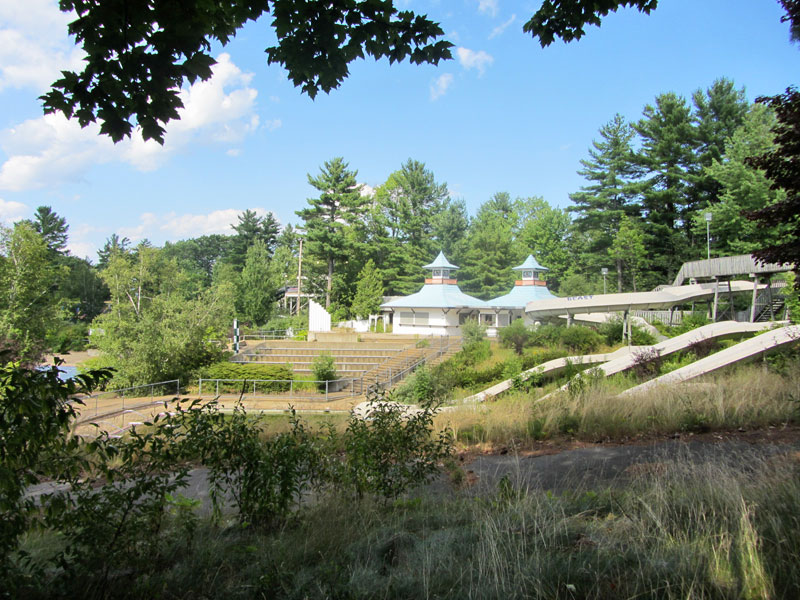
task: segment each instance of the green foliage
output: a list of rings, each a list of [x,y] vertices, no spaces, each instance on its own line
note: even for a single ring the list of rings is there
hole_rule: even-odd
[[[673,336],[682,334],[708,324],[711,322],[704,313],[693,313],[683,317],[681,324],[672,328],[672,332]]]
[[[312,365],[312,370],[314,378],[317,382],[318,390],[323,391],[327,389],[325,382],[331,381],[335,381],[338,377],[336,369],[334,357],[329,353],[323,352],[314,357]]]
[[[215,363],[202,368],[201,373],[202,378],[209,379],[226,379],[251,381],[258,380],[276,380],[268,383],[264,382],[256,384],[256,390],[261,392],[280,391],[285,391],[289,389],[291,380],[295,378],[290,366],[248,363],[233,363],[225,361]],[[253,388],[252,384],[248,385],[241,383],[221,383],[220,391],[231,393],[244,390],[245,393]]]
[[[39,371],[25,368],[18,363],[7,362],[7,353],[0,368],[0,588],[10,593],[20,584],[17,561],[24,561],[27,556],[15,553],[21,534],[40,523],[42,515],[32,497],[25,495],[27,488],[39,482],[40,478],[72,478],[78,476],[85,465],[81,457],[81,439],[70,434],[70,428],[80,402],[73,397],[88,392],[110,379],[110,372],[98,371],[81,375],[64,382],[59,379],[57,367]]]
[[[270,267],[270,259],[267,247],[262,240],[258,239],[246,250],[246,256],[239,283],[239,289],[237,307],[241,312],[243,320],[254,325],[260,325],[266,323],[274,312],[277,285]]]
[[[108,265],[101,273],[111,292],[110,310],[96,319],[92,325],[97,331],[91,341],[105,356],[109,364],[116,369],[115,380],[117,387],[144,384],[169,379],[187,379],[198,368],[224,358],[227,329],[233,318],[234,289],[230,283],[224,282],[214,286],[192,298],[186,298],[178,287],[181,279],[174,262],[166,259],[158,249],[140,245],[134,253],[115,253],[109,258]]]
[[[376,267],[372,259],[369,259],[359,274],[356,292],[351,308],[351,312],[358,317],[362,318],[366,318],[379,312],[383,296],[383,287],[381,273]]]
[[[516,242],[518,246],[524,249],[516,258],[523,258],[529,251],[538,258],[542,265],[548,268],[546,278],[553,291],[558,291],[574,259],[568,247],[570,239],[570,218],[567,210],[551,206],[547,201],[538,197],[516,199],[514,208],[517,224]]]
[[[792,271],[786,275],[786,281],[787,285],[782,292],[787,307],[789,312],[789,319],[794,324],[800,323],[800,286],[797,285],[797,276]]]
[[[605,344],[609,346],[615,346],[623,341],[623,335],[624,323],[622,318],[615,318],[607,321],[599,326],[598,331],[603,338]],[[657,341],[651,333],[634,324],[631,324],[632,338],[632,345],[654,345]]]
[[[30,224],[22,221],[10,229],[0,226],[0,350],[11,351],[13,357],[35,362],[44,350],[47,332],[58,320],[58,297],[53,292],[61,274],[52,261],[52,255],[41,235],[35,231]]]
[[[83,323],[77,323],[63,322],[47,331],[46,345],[52,353],[65,353],[73,351],[81,351],[87,349],[89,334],[89,328],[87,324]]]
[[[82,126],[100,120],[100,133],[108,135],[116,142],[130,136],[135,124],[140,127],[145,140],[154,139],[163,145],[166,123],[179,116],[178,109],[183,106],[178,92],[186,81],[208,80],[213,72],[212,43],[226,45],[247,22],[268,14],[278,42],[266,49],[269,64],[276,63],[285,67],[291,80],[313,99],[320,89],[327,93],[339,86],[349,73],[349,63],[368,54],[376,59],[388,57],[395,61],[407,58],[413,63],[438,64],[439,60],[451,58],[450,43],[435,40],[444,33],[438,24],[410,11],[399,12],[392,1],[376,5],[364,1],[345,6],[265,2],[250,4],[215,2],[198,6],[156,2],[132,9],[123,2],[88,6],[69,0],[59,6],[66,12],[76,10],[78,16],[70,23],[70,31],[81,43],[86,56],[83,71],[63,71],[62,76],[42,98],[46,112],[61,112],[68,117],[76,116]],[[107,59],[112,52],[117,58],[112,64]]]
[[[366,494],[373,494],[387,500],[396,498],[409,489],[425,483],[438,471],[438,465],[452,455],[452,438],[447,430],[432,436],[436,405],[425,404],[418,410],[406,412],[404,407],[392,401],[392,397],[381,394],[368,401],[368,418],[364,419],[352,414],[342,441],[345,453],[345,461],[336,466],[334,479],[359,498]]]
[[[577,325],[573,325],[562,329],[560,342],[571,351],[581,354],[588,354],[597,350],[602,342],[601,336],[593,329],[589,327]]]
[[[309,207],[295,212],[303,220],[307,239],[306,251],[313,260],[311,266],[315,265],[315,261],[323,270],[326,282],[325,307],[330,307],[334,285],[334,275],[337,271],[337,265],[346,268],[353,255],[356,240],[354,236],[368,208],[368,198],[361,196],[357,176],[358,172],[349,170],[348,165],[341,156],[325,162],[317,177],[308,176],[308,183],[320,192],[320,197],[308,199]]]
[[[289,514],[312,483],[320,483],[320,455],[318,443],[292,411],[289,431],[264,439],[260,427],[263,416],[250,416],[238,403],[232,413],[221,413],[215,402],[202,407],[194,405],[181,412],[174,423],[181,428],[185,456],[199,459],[208,470],[211,499],[215,516],[219,519],[229,497],[233,501],[240,523],[270,525]]]
[[[522,318],[514,320],[509,326],[499,329],[499,335],[503,346],[509,348],[513,348],[518,355],[522,355],[525,347],[531,344],[532,340],[532,333]]]

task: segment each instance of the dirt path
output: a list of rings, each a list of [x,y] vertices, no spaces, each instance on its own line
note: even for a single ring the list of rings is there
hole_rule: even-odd
[[[545,445],[535,450],[516,453],[508,450],[493,454],[460,455],[461,465],[466,473],[467,486],[471,493],[483,493],[495,488],[500,480],[505,476],[519,489],[536,489],[560,492],[569,489],[580,489],[624,485],[637,475],[651,473],[657,475],[668,463],[678,459],[696,464],[710,463],[724,465],[745,471],[753,468],[754,459],[788,454],[800,461],[800,427],[786,427],[746,432],[736,431],[696,435],[692,434],[638,441],[627,444],[596,444],[566,443],[552,447]]]

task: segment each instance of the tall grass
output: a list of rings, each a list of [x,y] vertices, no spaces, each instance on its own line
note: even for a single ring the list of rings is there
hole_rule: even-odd
[[[459,442],[497,445],[523,444],[560,435],[567,435],[584,440],[629,438],[633,436],[681,432],[698,432],[735,428],[753,428],[800,422],[800,374],[796,368],[780,376],[759,365],[749,365],[720,375],[707,377],[700,382],[659,388],[635,398],[619,398],[618,393],[634,384],[628,376],[616,376],[606,380],[594,380],[589,376],[568,391],[537,402],[537,393],[513,392],[492,403],[456,407],[437,416],[437,424],[441,427],[451,427]]]
[[[388,507],[366,501],[354,503],[335,496],[322,498],[300,517],[271,532],[234,528],[220,530],[201,523],[189,541],[175,539],[173,551],[165,549],[149,573],[119,574],[105,593],[114,598],[385,598],[500,598],[612,599],[621,598],[695,599],[708,598],[759,600],[800,597],[800,570],[796,569],[800,548],[800,460],[787,454],[767,458],[756,453],[739,456],[734,467],[708,463],[697,465],[681,458],[639,470],[629,488],[595,490],[581,489],[559,495],[520,488],[506,478],[482,496],[449,495],[400,500]]]

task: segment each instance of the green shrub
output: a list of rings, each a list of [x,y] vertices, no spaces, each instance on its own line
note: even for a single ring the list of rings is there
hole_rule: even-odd
[[[514,356],[503,362],[503,370],[501,374],[502,380],[511,379],[520,374],[523,369],[523,365],[521,357],[518,356]]]
[[[217,379],[246,380],[252,382],[256,380],[267,380],[255,384],[257,391],[264,392],[285,391],[290,388],[290,381],[295,377],[290,366],[250,363],[217,362],[202,369],[201,374],[202,379]],[[225,393],[237,393],[243,389],[247,391],[253,389],[252,384],[243,388],[243,383],[228,382],[220,384],[220,392],[224,389]]]
[[[546,324],[533,328],[529,344],[532,346],[551,347],[555,347],[561,344],[561,334],[566,328],[562,326],[550,324]]]
[[[499,335],[503,346],[507,348],[513,348],[518,355],[522,355],[523,349],[531,343],[532,337],[532,331],[526,325],[522,318],[513,321],[510,325],[499,330]]]
[[[558,348],[534,348],[526,351],[525,352],[522,357],[522,364],[523,370],[527,370],[554,359],[564,357],[568,354],[565,350]]]
[[[328,353],[321,353],[314,358],[312,365],[312,370],[314,378],[317,382],[317,386],[320,391],[326,390],[325,382],[336,380],[338,377],[335,365],[334,357]]]
[[[561,343],[566,347],[572,351],[583,354],[587,354],[596,351],[602,343],[602,338],[595,330],[589,327],[578,325],[574,325],[566,328],[561,332]]]
[[[89,330],[88,324],[82,323],[77,323],[63,322],[57,329],[48,332],[46,340],[47,346],[54,354],[85,350],[88,346]]]
[[[396,498],[410,488],[423,484],[438,471],[438,465],[452,456],[453,440],[448,432],[442,431],[437,435],[433,436],[433,419],[437,407],[426,403],[420,409],[411,413],[405,413],[405,407],[392,402],[392,396],[382,393],[370,399],[367,420],[352,414],[343,437],[345,460],[336,465],[333,479],[336,484],[350,490],[359,498],[368,493],[381,497],[387,500]]]
[[[694,313],[683,317],[681,324],[672,328],[673,337],[682,334],[708,324],[711,322],[704,313]]]
[[[606,345],[613,346],[618,344],[623,341],[623,319],[619,318],[615,318],[605,322],[599,326],[598,331],[603,338]],[[632,345],[654,345],[657,341],[649,332],[632,323]]]

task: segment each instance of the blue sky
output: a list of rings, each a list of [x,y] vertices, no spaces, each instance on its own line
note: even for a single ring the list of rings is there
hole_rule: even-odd
[[[648,17],[628,8],[607,17],[601,28],[590,28],[584,40],[542,48],[521,30],[540,3],[496,0],[400,1],[398,6],[422,13],[441,23],[448,39],[456,45],[454,59],[436,66],[389,65],[387,61],[362,61],[351,65],[351,74],[340,89],[312,101],[293,86],[279,66],[267,66],[263,51],[274,39],[267,19],[248,25],[227,48],[214,48],[218,63],[211,81],[185,89],[186,118],[169,126],[165,147],[138,139],[117,144],[57,116],[43,117],[38,97],[65,67],[76,68],[82,55],[65,34],[69,16],[58,12],[56,0],[0,0],[0,224],[30,216],[38,205],[49,205],[69,222],[72,253],[96,259],[96,250],[112,232],[157,243],[228,231],[237,214],[247,208],[273,212],[282,223],[297,223],[295,214],[315,192],[306,181],[327,159],[343,155],[365,185],[377,187],[409,157],[424,162],[455,198],[465,199],[471,214],[496,191],[507,191],[513,196],[541,196],[555,206],[570,206],[568,195],[584,183],[576,172],[599,128],[617,112],[634,121],[658,93],[673,91],[687,96],[723,76],[746,88],[747,98],[778,93],[796,82],[800,47],[789,43],[788,25],[780,23],[782,11],[776,0],[666,0]]]

